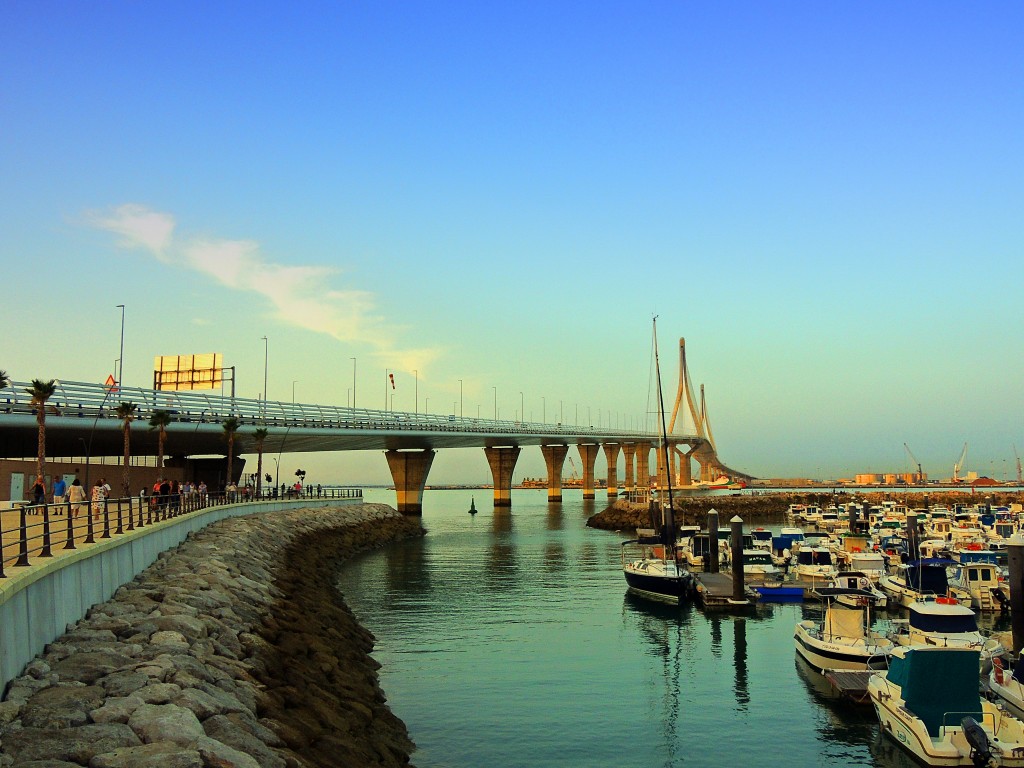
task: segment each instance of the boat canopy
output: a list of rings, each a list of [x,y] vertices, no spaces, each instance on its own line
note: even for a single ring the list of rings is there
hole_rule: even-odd
[[[978,680],[981,652],[971,649],[924,648],[897,648],[891,657],[887,680],[901,687],[906,708],[922,720],[930,736],[938,738],[942,725],[956,725],[967,715],[981,722],[982,714]],[[944,717],[950,720],[944,723]]]
[[[945,565],[933,564],[925,564],[924,559],[905,565],[906,583],[910,588],[923,593],[930,593],[945,596],[949,589],[948,577]],[[939,561],[946,562],[956,565],[953,561]]]
[[[862,639],[866,636],[864,628],[864,613],[858,608],[846,608],[837,604],[832,606],[826,611],[825,622],[822,634],[824,639],[829,640],[833,638],[856,639]]]
[[[959,553],[960,564],[977,563],[996,565],[997,563],[996,553],[990,550],[964,550]]]
[[[756,541],[771,541],[773,537],[772,531],[765,529],[756,529],[751,532],[752,539]]]
[[[911,610],[909,614],[909,623],[911,627],[926,633],[972,633],[978,631],[977,619],[973,611],[962,606],[950,606],[964,608],[963,612],[944,612],[934,613],[925,611]]]

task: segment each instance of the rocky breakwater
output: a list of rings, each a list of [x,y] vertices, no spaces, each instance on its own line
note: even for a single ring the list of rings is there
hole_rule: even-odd
[[[25,674],[10,683],[0,707],[0,766],[31,768],[214,768],[282,768],[407,765],[413,746],[403,723],[391,713],[377,681],[378,664],[369,656],[375,638],[357,622],[333,586],[335,571],[346,557],[395,540],[424,534],[418,519],[404,517],[385,505],[368,505],[292,510],[231,519],[209,526],[160,559],[107,602],[98,605],[26,667]]]

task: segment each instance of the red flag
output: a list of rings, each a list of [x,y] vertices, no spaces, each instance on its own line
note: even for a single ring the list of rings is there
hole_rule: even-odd
[[[394,376],[393,374],[389,373],[390,382],[393,390],[395,389],[395,385]]]

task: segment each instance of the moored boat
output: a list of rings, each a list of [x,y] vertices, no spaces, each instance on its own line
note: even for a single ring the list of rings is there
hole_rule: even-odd
[[[890,620],[890,638],[899,646],[922,646],[956,648],[966,648],[977,650],[980,655],[980,673],[988,674],[993,658],[1005,652],[1001,643],[994,637],[983,635],[979,628],[976,615],[971,609],[959,604],[953,598],[938,598],[933,600],[915,602],[910,605],[907,619]]]
[[[915,758],[929,766],[1024,766],[1024,723],[980,696],[978,676],[979,654],[975,649],[916,646],[895,649],[891,655],[889,669],[873,674],[868,683],[868,692],[882,729]]]
[[[855,670],[884,669],[895,644],[887,637],[870,629],[870,611],[866,609],[868,593],[861,590],[832,587],[815,590],[824,601],[822,621],[804,620],[797,623],[794,632],[794,640],[797,652],[815,669],[823,673],[828,670]],[[858,597],[863,599],[865,607],[851,607],[839,602],[839,597]]]

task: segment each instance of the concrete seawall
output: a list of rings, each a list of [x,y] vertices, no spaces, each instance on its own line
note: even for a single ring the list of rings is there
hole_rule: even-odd
[[[236,766],[240,768],[302,766],[406,766],[413,746],[402,723],[390,712],[377,682],[377,665],[369,655],[374,638],[358,624],[332,585],[338,564],[356,553],[423,532],[418,519],[404,517],[385,505],[361,504],[337,508],[293,509],[227,519],[199,530],[114,593],[112,599],[94,606],[9,683],[0,711],[0,766],[118,768]]]

